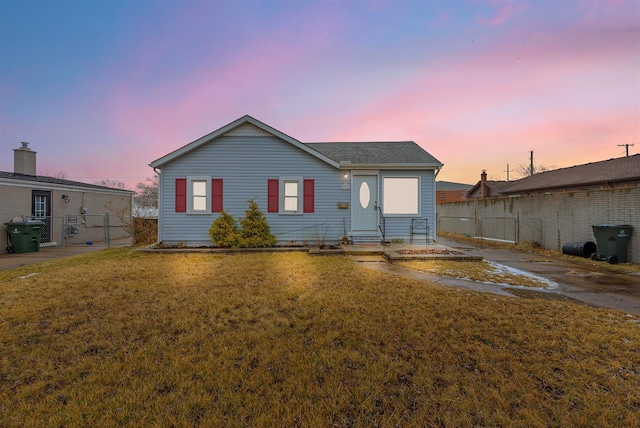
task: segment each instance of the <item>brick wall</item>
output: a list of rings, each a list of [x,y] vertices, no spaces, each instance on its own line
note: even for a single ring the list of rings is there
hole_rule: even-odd
[[[466,190],[436,190],[436,199],[437,203],[444,203],[448,202],[461,201],[465,200]]]
[[[633,231],[628,248],[628,261],[640,264],[640,187],[614,189],[570,192],[502,198],[494,198],[437,204],[438,231],[453,232],[467,235],[480,234],[498,239],[539,242],[543,247],[559,251],[564,243],[590,241],[596,242],[591,225],[606,224],[627,224],[633,226]]]

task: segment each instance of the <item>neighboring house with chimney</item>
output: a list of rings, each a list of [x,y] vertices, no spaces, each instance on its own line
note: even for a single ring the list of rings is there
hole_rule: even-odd
[[[14,172],[0,171],[0,249],[4,250],[8,247],[7,227],[4,223],[10,222],[17,217],[28,219],[39,219],[45,223],[41,235],[41,246],[49,246],[62,245],[65,240],[69,243],[101,242],[107,232],[110,239],[117,239],[127,237],[118,219],[113,215],[106,231],[103,219],[106,212],[131,215],[133,192],[129,191],[46,176],[36,175],[36,152],[30,149],[27,142],[23,142],[20,148],[14,149]]]
[[[632,232],[628,244],[628,261],[640,264],[640,185],[640,154],[631,156],[590,163],[538,173],[515,181],[500,183],[500,189],[491,186],[483,172],[480,181],[470,193],[474,197],[461,202],[438,205],[439,231],[513,242],[534,242],[545,248],[560,251],[564,244],[596,241],[593,226],[604,225],[630,225]]]
[[[505,181],[487,180],[487,175],[484,169],[481,174],[481,178],[479,182],[466,192],[465,199],[483,199],[500,196],[500,192],[513,182]]]
[[[467,193],[474,185],[445,181],[436,181],[436,203],[443,203],[461,201],[465,199]]]

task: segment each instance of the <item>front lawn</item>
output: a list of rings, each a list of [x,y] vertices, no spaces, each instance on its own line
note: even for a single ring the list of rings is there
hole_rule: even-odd
[[[212,254],[147,254],[119,248],[0,273],[0,426],[280,426],[329,427],[518,426],[537,427],[558,426],[640,426],[640,324],[638,318],[620,312],[555,301],[504,297],[454,289],[386,274],[358,266],[345,257],[315,257],[300,253],[216,255]]]

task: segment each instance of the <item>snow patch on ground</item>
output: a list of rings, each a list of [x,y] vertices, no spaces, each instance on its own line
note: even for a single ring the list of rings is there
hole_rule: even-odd
[[[555,282],[539,276],[532,273],[490,261],[484,261],[495,269],[497,270],[493,273],[501,274],[502,273],[515,275],[527,277],[533,279],[538,282],[544,284],[543,287],[538,287],[516,286],[508,284],[502,284],[510,287],[531,289],[548,290],[552,290],[558,287],[558,284]]]

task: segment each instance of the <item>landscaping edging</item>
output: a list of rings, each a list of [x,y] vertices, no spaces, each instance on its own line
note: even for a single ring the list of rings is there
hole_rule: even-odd
[[[439,260],[470,261],[483,261],[483,256],[474,256],[462,253],[458,254],[402,254],[396,251],[385,251],[384,256],[386,258],[391,262],[397,261],[416,260]]]
[[[196,253],[229,254],[254,253],[277,253],[300,252],[306,252],[312,255],[340,255],[344,254],[344,250],[337,248],[322,249],[315,247],[278,247],[256,248],[227,248],[205,247],[158,248],[154,246],[137,249],[137,251],[151,253],[173,254]]]

